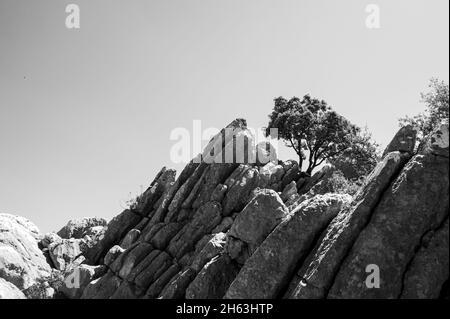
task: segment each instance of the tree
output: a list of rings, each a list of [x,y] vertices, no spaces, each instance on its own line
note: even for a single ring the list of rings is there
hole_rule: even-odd
[[[379,159],[379,146],[372,138],[371,134],[366,127],[359,132],[359,133],[352,137],[352,147],[346,150],[340,155],[329,162],[342,172],[347,179],[354,180],[361,178],[359,177],[367,176],[375,167]]]
[[[435,126],[444,119],[449,119],[449,85],[444,82],[439,80],[436,78],[431,78],[429,85],[430,91],[426,93],[421,93],[421,100],[426,106],[426,111],[412,117],[407,116],[399,119],[399,126],[412,125],[419,129],[418,136],[418,142],[419,142],[432,131]]]
[[[299,156],[299,164],[301,168],[307,159],[308,165],[306,172],[310,175],[314,168],[320,165],[325,161],[334,159],[346,152],[350,152],[351,147],[361,130],[346,119],[331,109],[325,101],[312,98],[306,94],[301,101],[298,97],[287,100],[282,97],[276,98],[274,108],[272,112],[269,116],[269,123],[266,132],[267,137],[270,133],[270,128],[278,128],[278,138],[284,139],[288,147],[292,147]]]

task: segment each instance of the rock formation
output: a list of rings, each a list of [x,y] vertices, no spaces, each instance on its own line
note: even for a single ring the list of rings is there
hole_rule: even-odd
[[[258,150],[267,151],[268,147],[255,144],[244,120],[237,120],[226,127],[232,129],[234,135],[228,136],[224,130],[211,140],[205,151],[186,166],[177,178],[174,170],[163,168],[136,202],[105,225],[97,220],[87,220],[77,223],[70,223],[57,234],[49,234],[38,239],[33,238],[33,228],[24,222],[14,220],[15,225],[36,242],[28,244],[37,249],[36,239],[53,267],[60,270],[65,276],[64,285],[58,290],[67,298],[174,298],[178,299],[225,298],[436,298],[448,296],[449,259],[449,180],[448,122],[443,123],[415,149],[416,131],[410,127],[402,128],[387,148],[382,159],[355,196],[331,193],[324,182],[333,174],[333,167],[327,165],[311,177],[301,172],[298,163],[291,161],[282,162],[266,156],[258,156]],[[12,255],[0,253],[0,296],[20,298],[25,286],[10,270],[2,257]],[[18,255],[40,271],[50,271],[44,256],[38,249],[34,258]],[[9,251],[18,245],[4,240],[0,231],[0,250]],[[226,150],[232,150],[232,162],[222,163],[229,154]],[[244,157],[238,150],[238,145],[244,145]],[[10,256],[9,264],[16,261]]]
[[[6,214],[0,214],[0,296],[7,297],[23,297],[22,291],[25,291],[35,284],[41,279],[50,275],[51,269],[42,252],[38,247],[39,231],[35,225],[25,218]]]

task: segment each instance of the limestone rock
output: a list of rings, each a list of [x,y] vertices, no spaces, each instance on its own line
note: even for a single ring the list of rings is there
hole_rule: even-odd
[[[214,235],[212,239],[201,249],[194,259],[192,263],[191,268],[198,272],[203,268],[205,264],[215,257],[223,252],[226,241],[226,235],[223,233],[219,233]]]
[[[43,254],[38,247],[39,232],[36,226],[24,218],[6,214],[0,214],[0,277],[14,285],[21,290],[27,289],[34,284],[40,279],[48,276],[51,270]]]
[[[127,234],[122,241],[120,245],[123,249],[127,249],[131,247],[137,240],[140,236],[141,232],[137,229],[131,229]]]
[[[105,266],[98,266],[80,265],[80,266],[72,268],[66,275],[63,283],[59,291],[64,294],[65,297],[72,299],[78,299],[81,297],[84,290],[89,283],[104,274],[107,270]]]
[[[297,209],[287,216],[264,241],[247,261],[226,293],[225,298],[238,299],[255,299],[276,298],[281,291],[287,284],[295,269],[297,262],[307,254],[314,240],[321,231],[337,214],[345,203],[349,202],[351,198],[347,195],[327,194],[329,195],[319,195],[301,204]]]
[[[406,164],[401,173],[384,194],[380,202],[375,209],[369,225],[361,232],[337,275],[329,296],[339,298],[398,298],[401,292],[403,274],[416,249],[420,244],[421,238],[425,233],[437,227],[445,218],[448,214],[449,200],[449,165],[448,158],[435,156],[431,155],[416,155]],[[368,264],[376,264],[383,272],[379,289],[368,289],[364,282],[367,276],[365,269]]]
[[[324,298],[330,286],[337,270],[340,264],[360,232],[369,221],[372,211],[376,206],[380,199],[384,191],[389,185],[391,181],[409,158],[408,154],[403,155],[398,152],[394,152],[389,154],[380,162],[369,176],[365,186],[361,189],[352,202],[349,207],[340,212],[328,227],[322,240],[318,248],[313,254],[310,263],[305,265],[300,271],[298,279],[292,284],[296,286],[288,297],[291,298]]]
[[[431,154],[444,157],[449,158],[449,124],[448,119],[441,122],[428,137],[425,138],[423,142],[419,147],[419,154]]]
[[[57,235],[64,239],[68,239],[72,238],[79,239],[83,238],[88,231],[93,227],[100,226],[106,226],[107,222],[105,219],[101,218],[94,217],[90,218],[87,217],[83,218],[69,221],[61,230],[57,232]]]
[[[116,245],[109,250],[104,259],[104,264],[107,266],[109,266],[126,250],[120,246]]]
[[[124,210],[122,213],[115,217],[107,224],[107,228],[99,241],[91,248],[84,254],[92,264],[99,264],[105,255],[109,250],[113,246],[119,244],[123,237],[141,221],[142,217],[135,213],[130,210]]]
[[[0,299],[26,299],[25,295],[23,294],[21,290],[11,283],[7,281],[2,278],[0,278]]]
[[[204,267],[198,275],[188,287],[186,290],[186,299],[219,299],[223,297],[230,284],[238,272],[238,268],[226,254],[214,258],[208,263]]]
[[[443,284],[449,278],[449,221],[447,217],[445,222],[440,228],[435,231],[431,232],[428,240],[424,242],[412,261],[404,277],[404,281],[401,298],[406,299],[439,299]]]
[[[248,201],[251,193],[258,185],[259,177],[258,169],[254,168],[248,168],[243,171],[235,180],[227,180],[226,184],[228,188],[228,191],[223,201],[223,215],[226,216],[230,215],[233,212],[242,210]]]
[[[82,252],[81,247],[83,241],[80,239],[75,239],[64,239],[59,242],[55,242],[49,245],[48,250],[49,248],[49,254],[54,266],[59,270],[65,270],[76,258],[80,256]]]
[[[249,247],[249,254],[256,249],[273,229],[287,216],[288,210],[277,193],[272,190],[260,190],[256,195],[247,205],[237,217],[230,229],[228,236],[241,241],[247,246]],[[232,253],[232,255],[236,255],[236,253]]]
[[[382,157],[386,156],[389,153],[397,151],[406,152],[412,155],[414,151],[416,141],[417,133],[417,129],[410,125],[408,125],[401,128],[397,133],[393,139],[386,148],[383,153]]]
[[[48,233],[44,235],[44,237],[40,240],[39,245],[43,248],[48,248],[49,245],[55,242],[59,242],[58,243],[62,242],[62,238],[55,233]]]

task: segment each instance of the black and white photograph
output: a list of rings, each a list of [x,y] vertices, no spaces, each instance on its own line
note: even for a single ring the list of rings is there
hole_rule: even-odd
[[[449,300],[449,0],[0,0],[0,300],[0,310],[9,303],[19,309],[28,304],[87,305],[87,299],[139,299],[138,305],[164,311],[159,317],[196,318],[271,318],[285,310],[297,311],[315,299],[315,308],[332,300]],[[128,308],[108,300],[102,307]]]

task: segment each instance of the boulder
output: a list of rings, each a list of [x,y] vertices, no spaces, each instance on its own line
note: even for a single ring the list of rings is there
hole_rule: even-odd
[[[90,228],[98,226],[106,226],[107,222],[104,218],[90,217],[86,217],[80,219],[70,220],[62,229],[57,232],[57,235],[64,239],[68,239],[72,238],[79,239],[83,238],[90,229]]]
[[[282,165],[278,165],[278,164],[273,162],[269,162],[264,166],[259,169],[259,176],[258,187],[263,188],[271,188],[277,191],[280,190],[277,188],[281,187],[282,181],[283,176],[285,175],[285,171]]]
[[[248,247],[248,253],[251,254],[262,242],[267,236],[288,214],[288,210],[279,196],[274,190],[264,190],[257,192],[255,197],[250,201],[236,218],[228,234],[231,242],[234,238],[240,241],[245,245],[240,247],[241,248]],[[230,254],[234,257],[240,253],[234,249],[237,243],[233,244],[229,243]]]
[[[0,299],[26,299],[25,295],[23,294],[21,290],[11,283],[7,281],[2,278],[0,278]]]
[[[303,203],[290,214],[284,217],[284,219],[256,250],[246,262],[226,293],[225,298],[232,299],[258,299],[277,298],[279,294],[289,283],[298,262],[306,256],[318,235],[338,213],[343,206],[350,201],[351,197],[347,195],[328,194],[326,195],[319,195]]]
[[[140,222],[143,217],[135,213],[128,209],[115,217],[107,224],[106,229],[99,241],[95,243],[95,245],[87,250],[84,254],[91,264],[100,264],[103,258],[112,246],[119,244],[124,236]]]
[[[53,232],[43,235],[45,236],[40,240],[39,244],[42,249],[44,248],[48,248],[49,245],[56,242],[58,243],[62,242],[62,238],[55,233]]]
[[[63,271],[67,269],[75,259],[81,255],[82,251],[81,245],[82,246],[84,242],[82,239],[75,239],[64,239],[59,242],[54,242],[48,246],[49,254],[53,264],[56,269]]]
[[[41,279],[46,277],[50,274],[51,270],[44,255],[38,247],[39,232],[36,226],[24,218],[6,214],[0,214],[0,277],[14,285],[21,290],[27,289]]]
[[[116,245],[109,250],[104,259],[104,264],[109,267],[125,250],[125,249],[120,246]]]
[[[123,249],[127,249],[131,247],[137,240],[140,237],[141,233],[138,229],[131,229],[127,234],[122,241],[120,245]]]

